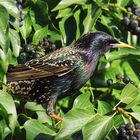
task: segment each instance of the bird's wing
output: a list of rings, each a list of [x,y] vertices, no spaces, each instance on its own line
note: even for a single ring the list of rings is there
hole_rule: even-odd
[[[10,71],[8,72],[7,76],[7,80],[8,82],[22,80],[32,79],[36,79],[40,78],[47,77],[55,75],[60,76],[65,75],[65,74],[70,72],[71,71],[76,67],[76,63],[78,61],[77,57],[76,59],[74,59],[75,57],[74,53],[77,53],[73,50],[72,50],[64,49],[64,48],[59,50],[58,50],[43,57],[39,59],[34,59],[29,61],[24,64],[19,65],[14,68]],[[72,67],[72,65],[75,65],[75,66]]]

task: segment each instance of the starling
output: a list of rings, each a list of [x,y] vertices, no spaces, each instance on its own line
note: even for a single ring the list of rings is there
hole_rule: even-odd
[[[8,92],[14,96],[27,101],[33,101],[39,103],[47,103],[47,113],[53,118],[58,120],[62,120],[62,118],[58,116],[54,113],[55,104],[58,98],[61,97],[68,96],[73,94],[83,86],[86,82],[93,74],[99,59],[102,55],[108,51],[113,47],[124,47],[133,48],[125,43],[121,43],[114,39],[109,35],[103,32],[92,32],[84,35],[77,40],[73,46],[62,48],[50,53],[43,57],[34,59],[26,62],[25,64],[21,64],[10,70],[7,74],[8,88]]]

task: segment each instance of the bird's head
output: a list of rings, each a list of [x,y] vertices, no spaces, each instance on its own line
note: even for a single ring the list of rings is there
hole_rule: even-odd
[[[129,45],[118,41],[108,34],[104,32],[90,32],[92,33],[88,33],[84,35],[76,41],[75,46],[76,47],[86,50],[86,49],[90,50],[94,52],[99,52],[99,55],[102,55],[108,51],[112,48],[118,47],[123,48],[133,48],[133,47]]]

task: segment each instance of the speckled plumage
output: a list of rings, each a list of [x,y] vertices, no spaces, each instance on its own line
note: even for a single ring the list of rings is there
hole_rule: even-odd
[[[25,64],[16,66],[15,68],[8,72],[7,76],[8,80],[8,92],[15,96],[19,96],[20,98],[24,98],[27,100],[34,101],[38,103],[47,103],[47,110],[49,115],[54,114],[54,106],[57,99],[59,97],[67,96],[72,94],[79,90],[92,75],[96,67],[99,57],[111,48],[111,43],[117,43],[117,41],[107,34],[102,32],[97,32],[93,33],[89,33],[83,36],[78,40],[76,41],[75,45],[71,47],[67,47],[59,49],[43,57],[38,59],[34,59],[27,62]]]

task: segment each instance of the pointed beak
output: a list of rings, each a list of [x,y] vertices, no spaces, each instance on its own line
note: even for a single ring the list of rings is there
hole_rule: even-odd
[[[113,48],[134,48],[132,49],[136,48],[132,46],[122,42],[117,43],[119,44],[115,44],[114,43]]]

